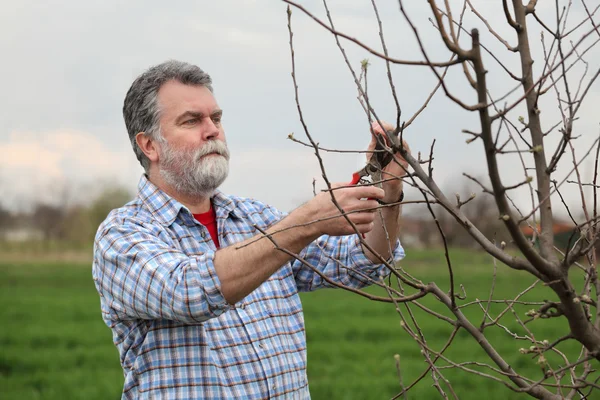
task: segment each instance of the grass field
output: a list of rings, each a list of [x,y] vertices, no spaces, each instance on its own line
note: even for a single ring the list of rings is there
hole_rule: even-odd
[[[110,332],[100,318],[99,299],[93,285],[89,263],[18,262],[0,264],[0,399],[119,399],[123,379],[117,352],[112,343]],[[389,399],[398,393],[400,388],[393,354],[400,354],[403,384],[411,383],[426,367],[418,347],[400,327],[400,319],[391,304],[373,302],[353,294],[338,290],[324,290],[302,295],[307,328],[309,379],[313,399]],[[487,255],[456,250],[451,252],[457,284],[464,284],[468,298],[462,303],[476,299],[487,299],[492,279],[493,264]],[[461,399],[526,399],[528,395],[516,394],[502,385],[461,371],[446,370],[445,375]],[[502,329],[494,327],[484,332],[513,368],[533,378],[539,378],[542,373],[534,358],[519,354],[518,348],[529,347],[531,343],[513,339]],[[425,282],[434,281],[444,289],[448,289],[448,276],[442,253],[438,251],[412,251],[403,264],[407,270]],[[448,324],[415,309],[415,315],[430,346],[438,350],[444,345],[452,329]],[[457,362],[486,361],[486,356],[475,341],[462,330],[445,354]],[[510,298],[533,282],[527,275],[507,271],[500,265],[494,298]],[[530,326],[537,340],[552,339],[568,332],[564,320],[535,320]],[[410,391],[407,399],[439,398],[428,376]],[[525,334],[509,311],[502,321],[507,327],[521,335]],[[531,300],[554,299],[549,291],[542,287],[525,298]],[[574,342],[567,342],[558,347],[568,355],[578,354],[579,349]],[[481,322],[482,312],[477,306],[466,309],[477,326]],[[424,303],[439,311],[443,311],[434,298],[425,298]],[[521,318],[525,319],[525,311],[533,307],[522,307],[517,309]],[[548,358],[556,366],[561,362],[555,355]],[[494,315],[502,308],[497,306],[490,309]],[[600,393],[593,393],[589,398],[600,398]]]

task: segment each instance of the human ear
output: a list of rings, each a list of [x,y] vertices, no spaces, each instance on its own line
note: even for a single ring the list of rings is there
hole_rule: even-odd
[[[136,135],[136,142],[138,146],[146,156],[151,162],[157,162],[159,158],[159,152],[154,140],[143,132],[141,132]]]

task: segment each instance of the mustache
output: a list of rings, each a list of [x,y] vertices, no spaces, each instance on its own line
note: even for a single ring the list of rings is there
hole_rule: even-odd
[[[202,157],[209,154],[215,153],[220,155],[224,157],[229,161],[230,154],[226,143],[220,140],[211,140],[206,143],[203,147],[197,150],[195,158],[198,160]]]

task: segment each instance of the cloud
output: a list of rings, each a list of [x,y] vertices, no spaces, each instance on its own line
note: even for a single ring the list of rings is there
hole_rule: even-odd
[[[111,181],[116,185],[130,185],[136,175],[141,171],[131,151],[115,150],[109,148],[99,139],[91,133],[68,130],[63,131],[37,132],[13,132],[7,141],[0,143],[0,153],[5,155],[0,159],[0,173],[1,185],[10,190],[4,190],[3,200],[14,206],[26,199],[51,201],[56,194],[69,186],[73,188],[101,181]],[[77,200],[87,200],[86,193],[79,193]]]
[[[36,141],[30,141],[20,140],[17,142],[10,142],[6,144],[0,144],[0,152],[5,155],[0,159],[0,167],[4,173],[16,175],[23,170],[28,171],[44,171],[49,178],[60,178],[62,175],[59,165],[61,155],[51,150],[46,148]]]
[[[8,143],[0,143],[0,152],[7,155],[0,160],[0,168],[8,170],[19,168],[32,169],[49,177],[58,178],[85,176],[87,171],[108,175],[121,173],[126,156],[123,151],[114,151],[106,147],[104,143],[95,136],[87,132],[69,131],[53,131],[44,133],[18,132],[12,132]]]

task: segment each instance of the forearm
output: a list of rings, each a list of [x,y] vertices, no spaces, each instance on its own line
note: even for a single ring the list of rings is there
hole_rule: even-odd
[[[237,244],[223,248],[215,253],[214,266],[221,284],[221,291],[229,304],[234,304],[245,297],[259,286],[281,267],[292,258],[286,253],[277,249],[271,240],[260,234],[252,238]],[[311,212],[305,207],[301,207],[265,232],[272,235],[272,239],[276,242],[278,247],[286,249],[297,254],[320,235],[310,226],[299,226],[307,221]]]
[[[373,230],[366,234],[365,241],[372,249],[385,259],[389,259],[392,255],[399,232],[400,228],[401,205],[383,207],[380,212],[376,212]],[[381,259],[365,248],[365,253],[369,259],[375,263],[381,263]]]

